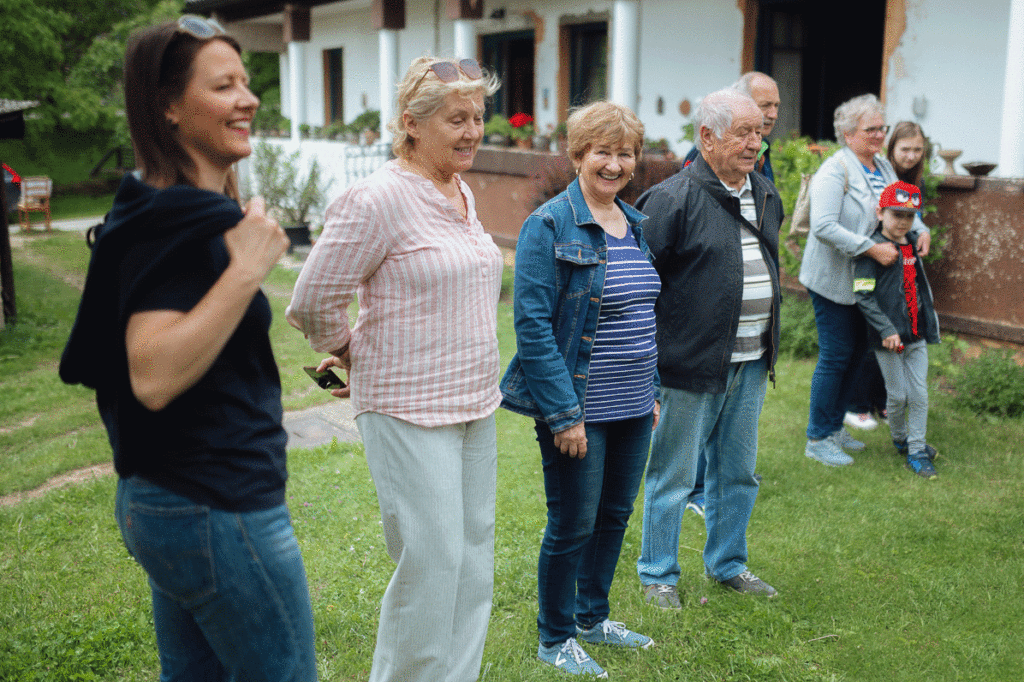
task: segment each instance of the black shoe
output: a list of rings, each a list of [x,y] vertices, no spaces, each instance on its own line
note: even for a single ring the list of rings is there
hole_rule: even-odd
[[[905,457],[909,454],[907,442],[906,440],[900,441],[893,440],[893,444],[899,454]],[[923,453],[929,461],[933,461],[937,458],[938,454],[937,450],[932,446],[926,443]]]

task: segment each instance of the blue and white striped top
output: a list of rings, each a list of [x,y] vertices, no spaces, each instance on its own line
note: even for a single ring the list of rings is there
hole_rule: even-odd
[[[627,229],[625,237],[621,239],[606,234],[608,247],[607,268],[596,334],[589,369],[589,375],[584,404],[585,422],[609,422],[644,416],[653,410],[654,396],[653,379],[657,363],[654,304],[661,290],[660,280],[655,270],[640,250],[631,230]]]
[[[880,169],[876,166],[874,172],[862,164],[862,167],[866,175],[873,193],[876,200],[876,202],[887,185]]]

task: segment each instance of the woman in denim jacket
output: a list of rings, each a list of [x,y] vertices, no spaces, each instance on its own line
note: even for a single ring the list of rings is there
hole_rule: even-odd
[[[644,126],[627,107],[599,101],[575,112],[568,120],[568,155],[579,175],[566,190],[537,209],[525,222],[517,243],[514,310],[518,350],[502,381],[503,407],[534,418],[543,465],[548,515],[538,568],[540,660],[568,673],[607,677],[605,671],[584,652],[577,640],[622,647],[649,648],[654,641],[609,620],[608,595],[624,535],[645,467],[652,430],[658,418],[654,304],[661,287],[638,223],[646,217],[615,196],[630,180],[642,147]]]

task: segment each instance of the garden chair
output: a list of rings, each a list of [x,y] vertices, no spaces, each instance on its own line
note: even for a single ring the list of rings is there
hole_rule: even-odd
[[[22,229],[26,232],[31,231],[31,224],[29,212],[45,212],[46,230],[51,231],[50,197],[52,192],[52,181],[49,177],[41,176],[22,177],[21,190],[21,198],[18,203],[19,221]]]

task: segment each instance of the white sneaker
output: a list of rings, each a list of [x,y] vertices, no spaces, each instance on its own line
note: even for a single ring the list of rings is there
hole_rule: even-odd
[[[872,430],[878,427],[878,422],[874,419],[870,413],[858,413],[846,412],[844,419],[844,424],[851,427],[863,430]]]

